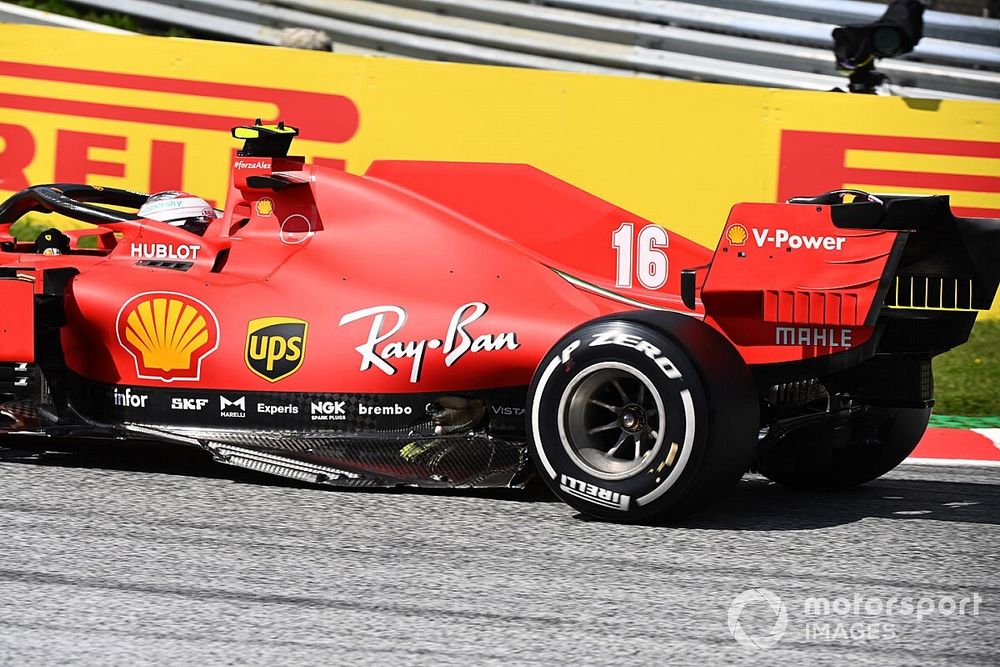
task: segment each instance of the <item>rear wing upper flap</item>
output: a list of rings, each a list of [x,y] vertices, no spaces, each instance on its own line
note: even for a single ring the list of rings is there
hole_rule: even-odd
[[[948,195],[921,196],[889,195],[870,196],[868,201],[848,203],[832,203],[831,216],[834,226],[841,228],[860,229],[895,230],[899,231],[910,230],[952,228],[955,221],[950,208],[950,199]],[[792,203],[800,203],[797,199]]]
[[[896,271],[897,278],[910,281],[910,291],[923,292],[925,299],[900,302],[897,306],[930,307],[936,303],[939,308],[945,305],[973,310],[989,310],[1000,280],[1000,220],[981,218],[956,218],[951,211],[949,196],[867,195],[867,200],[850,203],[831,203],[832,223],[838,228],[906,231],[910,232]],[[945,281],[960,281],[954,286],[945,285]]]

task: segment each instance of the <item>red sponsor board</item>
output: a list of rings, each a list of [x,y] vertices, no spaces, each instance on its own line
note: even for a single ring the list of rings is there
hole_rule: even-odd
[[[260,119],[267,124],[284,118],[295,123],[310,140],[340,144],[354,137],[359,127],[360,115],[357,105],[347,96],[249,85],[208,82],[169,77],[139,75],[6,61],[0,61],[0,71],[3,75],[35,84],[40,81],[85,87],[86,95],[71,98],[26,93],[17,89],[0,91],[0,108],[72,117],[119,121],[176,129],[228,131],[233,126],[252,122],[252,118],[232,114],[233,104],[246,103],[248,108],[260,109],[262,104],[275,111],[272,117]],[[135,139],[126,127],[118,134],[87,132],[58,128],[55,133],[53,180],[59,182],[87,182],[90,176],[122,178],[126,175],[127,159],[99,159],[92,157],[92,151],[102,150],[104,154],[125,151]],[[32,128],[20,124],[0,122],[0,190],[19,190],[29,185],[28,168],[39,156],[40,144]],[[188,142],[154,138],[149,145],[148,191],[178,188],[183,181]],[[203,109],[197,112],[160,106],[122,103],[131,94],[144,92],[173,95],[178,107],[191,107],[192,100],[203,99]],[[315,162],[344,168],[342,158],[317,157]],[[221,102],[228,102],[227,110],[218,111]]]
[[[905,169],[886,169],[852,167],[847,165],[847,151],[867,151],[889,154],[905,163],[908,156],[917,164],[922,156],[945,156],[957,158],[983,158],[1000,159],[1000,142],[976,141],[791,130],[782,130],[777,198],[780,202],[795,196],[812,195],[854,184],[867,184],[881,186],[883,192],[904,192],[908,189],[932,190],[944,195],[954,192],[985,194],[1000,194],[1000,175],[937,172]],[[953,202],[953,211],[960,216],[983,217],[1000,217],[1000,208],[962,205]]]

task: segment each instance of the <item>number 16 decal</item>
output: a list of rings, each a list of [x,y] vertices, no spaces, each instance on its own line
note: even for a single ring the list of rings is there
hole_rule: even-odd
[[[667,282],[668,272],[668,257],[662,249],[669,247],[669,238],[665,229],[655,224],[648,224],[639,231],[638,238],[634,243],[633,224],[625,222],[612,234],[612,245],[616,251],[616,287],[633,287],[633,273],[644,288],[653,290],[661,288]]]

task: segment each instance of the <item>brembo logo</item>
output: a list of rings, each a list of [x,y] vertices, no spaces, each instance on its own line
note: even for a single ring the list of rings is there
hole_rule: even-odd
[[[219,346],[219,324],[214,312],[203,302],[187,295],[170,292],[147,292],[133,296],[120,308],[116,321],[116,330],[119,343],[134,358],[137,378],[155,379],[167,382],[178,380],[196,381],[200,378],[201,362]]]

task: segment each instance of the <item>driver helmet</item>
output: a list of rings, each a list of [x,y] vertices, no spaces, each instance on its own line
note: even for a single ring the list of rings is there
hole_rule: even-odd
[[[166,223],[173,226],[186,227],[195,226],[203,229],[210,221],[219,217],[218,213],[202,198],[180,191],[163,191],[149,196],[145,203],[138,211],[138,215],[145,218]]]

